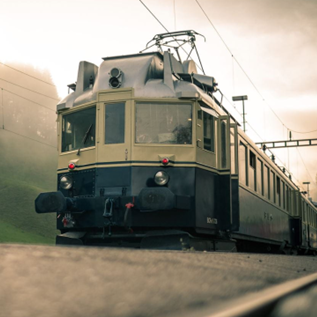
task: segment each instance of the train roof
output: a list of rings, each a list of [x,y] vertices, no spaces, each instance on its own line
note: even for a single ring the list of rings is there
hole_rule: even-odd
[[[217,90],[217,84],[214,78],[209,76],[198,74],[195,63],[191,60],[187,60],[183,62],[178,61],[169,51],[163,53],[159,52],[142,53],[122,56],[104,57],[100,67],[86,61],[80,61],[79,66],[77,80],[76,84],[68,85],[74,91],[57,104],[57,111],[69,109],[88,102],[96,100],[98,92],[105,90],[113,89],[109,83],[111,76],[111,70],[115,69],[119,69],[121,73],[120,80],[120,88],[133,88],[135,98],[158,98],[203,99],[214,106],[219,112],[218,105],[214,101],[213,93]]]

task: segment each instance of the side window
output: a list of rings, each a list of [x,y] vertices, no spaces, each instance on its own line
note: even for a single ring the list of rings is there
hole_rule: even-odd
[[[75,150],[95,146],[95,138],[96,116],[96,107],[93,107],[86,109],[67,114],[63,116],[62,127],[62,152],[72,151]]]
[[[285,188],[285,184],[282,180],[282,194],[281,192],[282,196],[282,208],[285,209],[286,207],[286,201]]]
[[[307,220],[306,213],[307,215],[307,207],[305,202],[303,200],[303,221],[306,222]]]
[[[280,207],[281,205],[281,184],[280,179],[277,175],[276,180],[276,189],[277,199],[277,203]]]
[[[214,128],[215,124],[214,117],[209,114],[205,112],[203,112],[203,116],[204,144],[204,149],[205,149],[209,151],[214,152],[215,145],[214,138],[214,133],[215,129]]]
[[[285,189],[286,187],[286,210],[289,211],[290,211],[289,205],[290,195],[290,190],[288,186],[286,185]]]
[[[299,200],[297,193],[298,192],[294,192],[294,210],[293,214],[296,216],[299,216],[300,214]]]
[[[235,129],[234,127],[230,127],[230,151],[231,159],[230,157],[231,163],[231,174],[235,174],[237,173],[236,158],[236,148]]]
[[[124,143],[125,125],[125,103],[117,103],[115,104],[106,104],[105,107],[105,144],[115,144]]]
[[[166,103],[144,102],[137,102],[135,106],[135,143],[140,144],[181,144],[183,145],[192,144],[192,104],[186,103]]]
[[[275,203],[276,203],[276,199],[275,184],[275,174],[272,170],[271,172],[270,179],[270,200]]]
[[[256,176],[257,182],[257,190],[259,194],[264,195],[263,188],[263,163],[259,158],[257,161],[257,178]]]
[[[222,120],[221,121],[220,127],[221,131],[221,166],[222,168],[226,167],[227,163],[227,157],[226,153],[227,143],[226,133],[227,125],[226,121]]]
[[[311,226],[311,209],[309,205],[308,208],[308,222]]]
[[[270,180],[269,168],[265,165],[263,176],[263,193],[265,197],[269,199],[269,178]]]
[[[246,166],[247,162],[247,149],[245,145],[241,142],[240,141],[239,148],[239,179],[242,184],[247,185],[248,185],[247,180],[247,170]]]
[[[251,151],[249,153],[249,175],[250,173],[249,182],[250,182],[249,184],[252,189],[256,191],[256,158],[255,154]]]

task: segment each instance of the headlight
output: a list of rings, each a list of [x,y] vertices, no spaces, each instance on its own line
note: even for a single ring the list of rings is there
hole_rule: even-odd
[[[69,176],[65,176],[65,175],[61,177],[60,182],[60,187],[63,189],[67,190],[71,188],[72,186],[72,180]]]
[[[156,173],[154,177],[154,180],[156,184],[161,186],[165,185],[169,181],[169,177],[167,173],[164,171],[160,171]]]

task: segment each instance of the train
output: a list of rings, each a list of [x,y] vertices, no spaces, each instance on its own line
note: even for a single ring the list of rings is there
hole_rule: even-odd
[[[55,192],[41,193],[35,200],[36,213],[55,213],[57,217],[57,229],[61,232],[56,237],[56,244],[123,246],[142,248],[175,249],[188,250],[278,252],[293,254],[315,254],[317,250],[317,208],[300,190],[285,171],[248,137],[232,114],[222,104],[222,94],[214,77],[198,73],[196,64],[191,58],[181,59],[179,50],[188,42],[192,51],[196,51],[195,40],[198,33],[192,30],[158,34],[147,44],[147,48],[158,46],[157,51],[103,58],[100,67],[86,61],[80,61],[76,83],[67,86],[73,91],[57,104],[58,153],[57,188]]]

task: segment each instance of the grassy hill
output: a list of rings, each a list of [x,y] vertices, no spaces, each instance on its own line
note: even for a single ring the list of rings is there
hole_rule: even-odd
[[[36,214],[34,206],[34,201],[38,194],[47,191],[43,189],[29,184],[28,183],[15,180],[1,179],[0,184],[0,243],[29,243],[54,244],[56,232],[56,214]]]
[[[39,69],[29,65],[11,63],[9,67],[3,64],[0,65],[1,78],[6,79],[2,84],[2,92],[0,92],[2,111],[0,117],[0,242],[33,243],[54,243],[56,232],[56,215],[50,214],[39,215],[35,213],[34,200],[40,192],[54,191],[56,186],[57,145],[56,104],[59,99],[56,88],[48,71]]]

